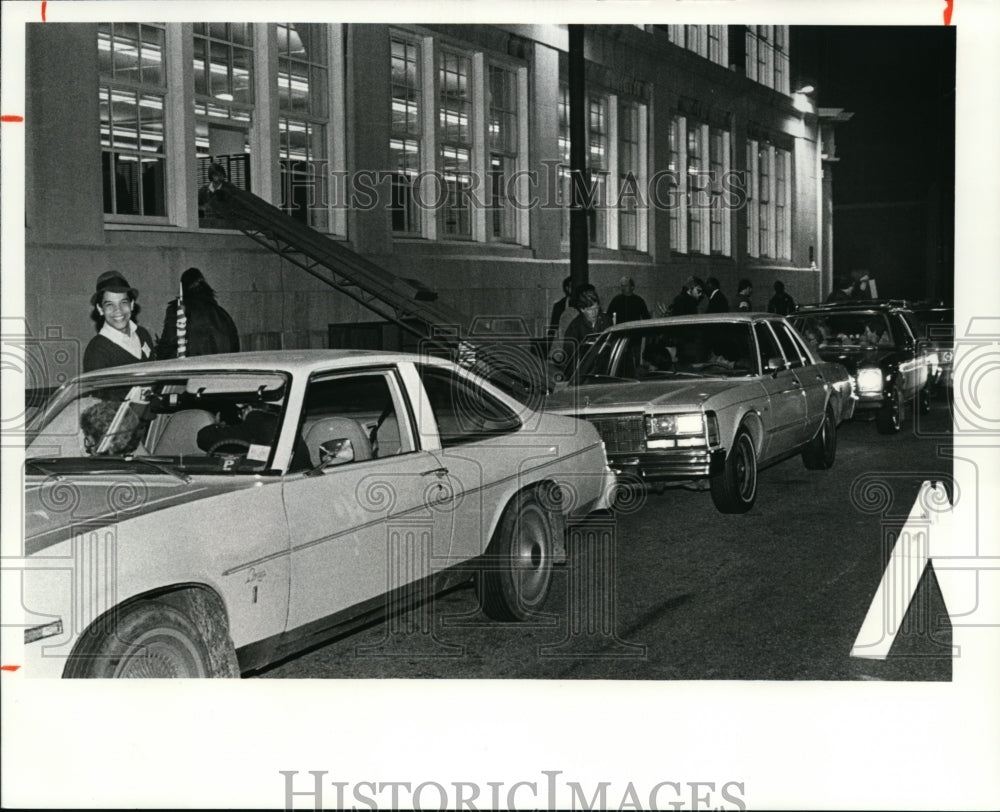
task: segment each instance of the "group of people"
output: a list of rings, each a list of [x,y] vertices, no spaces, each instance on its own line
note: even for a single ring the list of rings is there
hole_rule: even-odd
[[[99,276],[91,302],[98,331],[84,350],[83,369],[89,371],[144,361],[178,357],[182,345],[184,355],[191,356],[240,351],[239,332],[229,313],[217,303],[214,289],[209,285],[200,269],[191,266],[181,276],[181,296],[167,304],[162,332],[155,342],[147,329],[136,322],[135,318],[139,310],[137,289],[131,286],[119,271],[108,271]]]
[[[701,312],[712,313],[723,313],[731,310],[728,298],[723,294],[718,278],[708,277],[704,284],[699,277],[691,276],[685,282],[678,294],[667,308],[659,307],[663,315],[690,315]],[[794,300],[785,290],[784,283],[779,280],[774,282],[774,293],[767,304],[767,311],[785,316],[794,312],[797,306]],[[753,286],[749,279],[743,277],[737,285],[737,301],[736,310],[740,312],[751,312],[755,310],[752,302]],[[701,303],[707,299],[704,308]]]
[[[549,363],[565,377],[573,370],[586,339],[614,324],[651,318],[651,314],[646,302],[636,293],[634,279],[625,275],[620,280],[618,294],[613,297],[606,311],[602,311],[598,293],[592,284],[585,284],[573,289],[571,276],[563,280],[563,297],[554,304],[551,312],[548,332],[549,344]],[[704,282],[695,275],[686,280],[678,294],[668,306],[657,304],[658,315],[669,316],[730,312],[730,305],[717,278],[711,276]],[[797,306],[794,300],[785,290],[784,284],[779,280],[774,283],[774,295],[769,299],[767,311],[787,316],[795,311]],[[755,310],[752,301],[753,285],[749,279],[743,278],[738,282],[736,311],[747,312]]]

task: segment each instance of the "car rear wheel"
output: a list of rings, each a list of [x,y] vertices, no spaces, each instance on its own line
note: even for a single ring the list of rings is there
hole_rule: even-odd
[[[878,432],[882,434],[893,434],[898,433],[901,427],[902,419],[902,405],[899,397],[894,393],[889,393],[886,402],[876,413],[876,427]]]
[[[198,626],[187,615],[170,605],[154,601],[146,601],[121,610],[112,624],[97,624],[104,628],[88,631],[88,637],[75,655],[67,676],[91,678],[194,678],[239,676],[235,653],[227,639],[225,652],[213,652]]]
[[[831,468],[835,462],[837,443],[837,430],[831,410],[827,409],[821,426],[816,436],[811,440],[802,453],[803,462],[806,468],[812,470],[823,470]]]
[[[747,431],[741,429],[737,434],[732,448],[726,458],[723,470],[710,480],[710,489],[713,502],[719,511],[725,513],[745,513],[754,505],[757,492],[757,467],[756,454],[752,438]]]
[[[553,540],[549,516],[536,494],[523,492],[518,494],[505,511],[493,539],[487,548],[478,582],[482,609],[486,615],[496,620],[511,621],[525,620],[538,610],[547,599],[551,583],[553,566]]]

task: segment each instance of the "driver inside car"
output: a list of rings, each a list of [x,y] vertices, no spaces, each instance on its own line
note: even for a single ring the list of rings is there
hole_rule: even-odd
[[[197,443],[200,448],[208,453],[245,453],[251,445],[270,447],[274,442],[279,424],[279,415],[267,409],[253,404],[247,404],[240,409],[238,421],[232,423],[218,422],[203,428],[197,433]]]

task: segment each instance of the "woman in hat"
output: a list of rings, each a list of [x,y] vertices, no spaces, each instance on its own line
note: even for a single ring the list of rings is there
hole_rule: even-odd
[[[88,371],[154,359],[153,342],[148,332],[133,321],[132,316],[137,296],[137,290],[131,287],[118,271],[107,271],[98,278],[95,292],[91,298],[91,304],[95,309],[100,327],[98,334],[88,343],[83,356],[83,370]]]

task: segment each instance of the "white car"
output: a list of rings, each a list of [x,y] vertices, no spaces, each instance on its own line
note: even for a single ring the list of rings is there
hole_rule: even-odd
[[[131,365],[84,374],[58,391],[28,433],[25,481],[25,554],[30,564],[21,575],[25,615],[24,669],[28,676],[99,677],[237,676],[387,613],[405,608],[459,581],[476,580],[486,615],[510,621],[535,614],[549,593],[553,565],[565,560],[564,528],[567,517],[607,507],[614,483],[599,435],[588,423],[533,411],[451,362],[408,354],[350,351],[284,351],[212,356]]]
[[[740,513],[751,509],[757,495],[757,469],[800,453],[808,469],[830,468],[835,460],[837,426],[852,415],[856,399],[849,374],[840,364],[818,361],[799,334],[781,316],[759,313],[721,313],[635,321],[612,327],[600,334],[582,359],[569,385],[550,394],[545,409],[590,420],[604,439],[611,467],[627,482],[669,484],[707,483],[715,505],[723,513]]]

